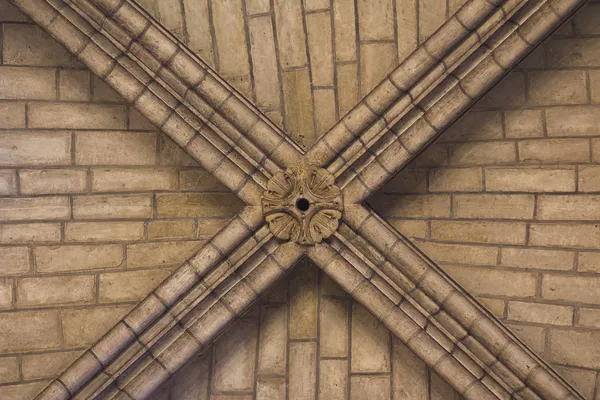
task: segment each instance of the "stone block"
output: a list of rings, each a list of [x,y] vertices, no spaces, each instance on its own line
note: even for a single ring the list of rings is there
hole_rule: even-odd
[[[248,25],[250,40],[251,52],[253,63],[253,73],[256,98],[256,104],[260,107],[278,107],[280,104],[280,85],[278,81],[274,79],[278,73],[278,68],[276,56],[272,21],[270,16],[260,16],[262,17],[253,18],[248,21]],[[260,1],[246,2],[248,12],[251,13],[251,4],[254,3],[254,9],[269,8],[269,1],[259,0]],[[261,2],[266,3],[265,5],[257,4]]]
[[[0,103],[0,129],[7,129],[24,128],[26,123],[25,112],[25,103],[12,102]]]
[[[361,43],[360,48],[360,98],[364,97],[374,88],[397,66],[396,56],[396,51],[394,43],[379,43]]]
[[[350,400],[360,400],[364,399],[377,400],[390,400],[390,376],[359,376],[350,376]]]
[[[585,139],[543,139],[541,140],[526,140],[518,142],[519,158],[520,162],[528,163],[586,162],[590,162],[590,152],[589,141]]]
[[[75,163],[81,165],[154,165],[156,162],[156,134],[149,132],[77,132],[75,136]]]
[[[228,189],[209,172],[200,168],[193,169],[181,170],[179,173],[179,186],[181,191],[228,191]]]
[[[0,383],[18,382],[20,379],[19,367],[19,363],[17,357],[4,357],[0,359]]]
[[[526,234],[526,224],[518,222],[502,222],[480,221],[437,221],[435,220],[431,222],[431,237],[434,239],[464,242],[502,244],[525,244]]]
[[[315,342],[293,342],[289,344],[289,364],[294,366],[288,373],[288,398],[291,400],[305,400],[314,399],[316,395],[316,388],[317,378],[316,374],[317,366],[317,346]]]
[[[396,196],[394,195],[376,196],[368,202],[385,217],[399,217],[422,218],[448,218],[450,215],[450,195],[425,194],[427,195],[408,195]]]
[[[43,311],[28,311],[8,312],[0,314],[0,353],[14,353],[26,351],[38,351],[58,348],[61,343],[60,325],[58,312],[54,310],[47,310]],[[27,331],[27,335],[22,333]]]
[[[290,281],[290,318],[289,335],[290,339],[308,339],[317,337],[318,306],[318,269],[304,265],[303,268],[299,268],[295,270]]]
[[[158,217],[163,218],[211,217],[231,217],[241,210],[242,204],[240,200],[232,194],[228,193],[184,193],[180,194],[160,194],[156,196]]]
[[[531,224],[530,231],[529,244],[533,246],[543,246],[565,248],[579,248],[600,249],[600,226],[591,224],[547,223],[545,224]]]
[[[122,272],[106,273],[100,274],[99,285],[99,302],[105,302],[132,301],[138,301],[145,297],[149,292],[155,288],[170,275],[170,270],[166,269],[154,269],[150,270],[145,270]]]
[[[53,196],[50,197],[14,198],[4,198],[0,199],[0,221],[37,220],[47,220],[68,219],[70,214],[69,198],[60,196]]]
[[[195,236],[195,224],[193,220],[165,220],[167,221],[158,220],[148,222],[148,239],[155,239],[191,238]]]
[[[50,247],[40,246],[36,247],[34,251],[37,271],[46,273],[85,270],[114,268],[120,266],[123,261],[123,252],[122,245],[76,245],[48,246]]]
[[[144,222],[115,221],[103,222],[95,221],[93,222],[68,222],[65,226],[64,232],[65,240],[71,242],[93,242],[116,241],[136,241],[144,238]]]
[[[287,305],[274,305],[272,306],[263,306],[261,309],[261,321],[258,352],[258,361],[257,365],[259,374],[274,375],[280,375],[285,373],[287,357]]]
[[[597,369],[596,368],[600,367],[600,346],[597,345],[600,341],[600,333],[596,332],[579,332],[568,330],[551,329],[549,335],[549,344],[548,355],[549,361],[573,366]],[[586,349],[586,351],[581,351],[581,349]]]
[[[54,374],[59,371],[62,371],[78,358],[82,351],[65,351],[63,352],[56,352],[40,354],[34,354],[24,355],[22,358],[22,364],[23,378],[26,380],[30,380],[46,378],[55,378]]]
[[[498,249],[494,247],[473,245],[440,243],[436,242],[417,241],[415,244],[426,254],[437,262],[440,263],[463,264],[480,265],[496,265],[498,257]]]
[[[580,302],[590,304],[598,304],[600,301],[600,277],[592,276],[573,276],[549,274],[544,274],[542,278],[542,298],[552,300],[561,300],[571,302]]]
[[[313,86],[333,86],[334,82],[333,47],[331,16],[329,12],[320,12],[306,15],[306,24],[311,73]]]
[[[303,25],[302,8],[301,0],[273,0],[279,47],[280,62],[283,69],[304,66],[307,64],[307,51],[305,43],[305,34]]]
[[[308,67],[287,72],[282,72],[284,101],[285,109],[285,124],[286,130],[292,139],[305,148],[309,147],[314,142],[315,138],[313,119],[313,109],[311,88]],[[296,2],[286,1],[291,4]]]
[[[38,26],[34,24],[12,24],[10,23],[3,26],[3,62],[7,64],[29,66],[51,66],[72,67],[81,65],[73,55]]]
[[[156,267],[168,265],[179,266],[198,252],[205,241],[174,241],[172,242],[140,243],[127,246],[127,260],[129,268],[138,267]]]
[[[550,325],[571,326],[573,322],[573,307],[548,304],[534,303],[515,301],[508,302],[507,316],[509,320],[513,320],[531,323],[536,323]]]
[[[0,195],[12,195],[17,194],[17,179],[15,170],[0,170]]]
[[[65,345],[74,347],[89,346],[95,342],[131,310],[131,306],[106,306],[104,307],[97,307],[81,309],[65,310],[61,313],[63,334],[64,336]]]
[[[60,70],[59,77],[59,99],[63,101],[90,101],[90,72],[85,70],[77,70],[67,69],[65,70]]]
[[[42,165],[46,166],[55,165],[67,165],[71,164],[71,134],[67,132],[21,131],[5,131],[0,133],[0,165],[7,166],[21,166]]]
[[[175,170],[170,168],[99,168],[91,170],[91,188],[93,192],[125,192],[144,191],[167,190],[175,190],[177,183],[177,175]]]
[[[455,218],[481,219],[532,219],[534,215],[534,210],[535,200],[534,195],[492,194],[461,194],[453,196],[453,209]]]
[[[528,272],[520,272],[503,270],[453,266],[445,266],[444,270],[468,291],[473,295],[492,296],[519,297],[531,297],[535,296],[537,288],[537,274]]]
[[[76,219],[101,219],[124,218],[150,218],[152,215],[152,196],[144,194],[133,194],[129,195],[105,195],[73,196],[73,217]]]
[[[348,395],[348,360],[333,359],[321,360],[319,366],[319,382],[318,395],[320,399],[339,400],[346,400]]]
[[[122,105],[75,103],[59,102],[61,103],[33,103],[29,105],[28,112],[28,118],[29,126],[33,128],[68,129],[126,129],[126,108]],[[118,147],[113,143],[114,148]]]
[[[92,275],[77,275],[75,276],[43,277],[41,278],[23,278],[18,280],[17,285],[17,307],[24,307],[47,306],[53,304],[77,304],[88,303],[94,301],[96,296],[96,290],[95,277]]]
[[[39,170],[27,169],[19,170],[20,185],[22,194],[50,194],[73,193],[87,192],[87,170],[83,169],[43,169]]]
[[[487,191],[496,192],[574,192],[576,185],[576,172],[574,167],[563,167],[495,167],[485,168],[485,182]]]
[[[561,71],[554,70],[550,71],[539,71],[529,72],[528,77],[529,80],[528,85],[529,91],[528,95],[529,104],[534,105],[553,105],[576,104],[582,104],[587,103],[588,99],[586,77],[584,71]]]
[[[553,107],[546,110],[546,123],[548,135],[552,137],[585,136],[596,136],[600,135],[600,108],[596,106],[577,106],[575,107]]]
[[[430,171],[429,176],[429,190],[432,192],[477,192],[482,190],[483,186],[483,170],[479,168],[439,168]]]
[[[351,350],[352,354],[351,363],[351,373],[381,373],[390,371],[391,362],[389,353],[391,337],[389,330],[371,314],[367,310],[357,303],[353,303],[352,309],[351,332],[352,337]]]
[[[12,100],[16,99],[23,100],[56,100],[56,72],[54,69],[40,68],[0,67],[0,99],[5,99]]]
[[[505,122],[506,138],[519,138],[540,137],[544,136],[544,130],[542,114],[542,110],[507,110],[505,113]],[[555,109],[550,109],[546,111],[548,113]]]
[[[248,49],[246,43],[247,38],[245,28],[242,4],[242,0],[217,1],[211,0],[212,10],[212,19],[215,33],[216,45],[218,49],[219,61],[219,72],[224,76],[246,76],[250,74]]]
[[[320,334],[319,338],[320,342],[320,357],[348,357],[348,342],[349,326],[348,303],[346,300],[331,298],[321,298],[320,303]]]
[[[241,319],[237,321],[219,338],[215,344],[214,357],[214,367],[212,377],[212,384],[213,390],[221,392],[242,391],[251,391],[254,387],[254,380],[257,337],[257,323],[253,320]]]
[[[30,253],[28,247],[0,247],[0,260],[2,260],[2,268],[0,273],[3,275],[11,275],[24,274],[29,272],[31,268],[30,257]]]
[[[574,267],[575,253],[571,251],[544,249],[516,248],[503,247],[501,257],[501,265],[511,267],[529,269],[554,270],[572,270]]]
[[[473,142],[450,145],[450,163],[453,165],[471,165],[494,164],[516,162],[516,147],[514,143],[506,141],[504,142]]]

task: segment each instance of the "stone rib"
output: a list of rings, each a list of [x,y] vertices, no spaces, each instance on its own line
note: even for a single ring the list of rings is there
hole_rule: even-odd
[[[524,345],[494,317],[481,306],[435,264],[392,227],[371,211],[360,205],[345,206],[344,221],[356,232],[385,257],[395,268],[390,270],[391,274],[397,269],[424,292],[434,303],[451,316],[469,336],[461,342],[475,346],[478,342],[484,345],[484,353],[473,347],[472,352],[478,356],[480,362],[502,378],[507,387],[511,388],[511,396],[527,398],[560,399],[584,399],[575,391],[545,363]],[[516,376],[523,386],[511,379],[511,375]],[[420,304],[427,309],[427,302],[423,300]],[[390,280],[395,281],[390,273],[386,273]],[[506,366],[509,371],[504,370],[501,366]]]
[[[37,398],[42,399],[69,398],[92,381],[97,385],[114,377],[119,365],[130,363],[138,358],[137,351],[142,340],[152,344],[169,332],[161,332],[161,327],[177,318],[181,319],[190,312],[198,301],[204,298],[226,280],[250,257],[257,252],[270,237],[264,223],[261,210],[256,207],[247,207],[201,248],[199,252],[155,289],[152,293],[130,312],[112,329],[44,390]]]
[[[482,33],[476,31],[468,52],[464,53],[462,44],[458,49],[469,57],[463,58],[450,69],[446,60],[436,66],[440,71],[433,70],[433,75],[445,78],[437,81],[430,92],[408,93],[377,118],[375,112],[385,108],[376,109],[377,104],[389,104],[384,102],[368,104],[369,96],[387,87],[389,92],[402,93],[391,82],[400,78],[395,70],[377,89],[362,102],[362,114],[371,114],[373,123],[364,130],[359,138],[342,155],[329,165],[328,170],[336,172],[340,186],[347,187],[346,193],[353,193],[346,201],[359,203],[400,170],[436,138],[494,84],[512,68],[546,36],[586,1],[584,0],[537,0],[528,2],[511,17],[506,16],[487,33],[494,33],[485,40],[480,40]],[[435,54],[423,46],[419,54],[422,65],[435,62]],[[349,129],[347,123],[338,130],[349,138],[350,132],[359,132],[358,128]],[[415,97],[424,93],[421,99]],[[469,38],[464,43],[469,45]],[[383,92],[378,98],[383,98]]]
[[[185,100],[191,102],[201,101],[210,107],[209,115],[211,122],[234,141],[240,135],[246,138],[237,144],[249,154],[255,153],[257,146],[278,165],[283,165],[291,160],[298,161],[301,155],[301,149],[297,146],[257,109],[245,99],[198,57],[186,48],[182,43],[163,27],[143,9],[132,1],[98,0],[75,0],[74,4],[83,5],[82,9],[96,8],[101,11],[104,17],[109,19],[117,26],[104,25],[114,31],[119,27],[126,31],[130,37],[136,38],[137,43],[152,55],[157,61],[147,66],[153,69],[171,72],[170,77],[177,77],[185,83],[187,96]]]
[[[229,268],[236,269],[217,283],[202,280],[195,289],[194,301],[171,309],[168,328],[161,330],[162,335],[149,341],[142,337],[137,337],[141,345],[137,360],[128,360],[127,364],[121,365],[112,373],[112,378],[104,381],[102,386],[85,388],[90,391],[79,394],[82,398],[94,398],[99,397],[105,399],[120,398],[145,399],[164,382],[171,377],[191,358],[204,349],[238,317],[270,286],[293,267],[303,254],[302,250],[297,246],[288,244],[281,245],[273,238],[254,248],[258,250]],[[147,331],[143,336],[149,336]]]
[[[416,354],[457,390],[465,398],[470,400],[493,399],[505,399],[510,397],[509,392],[497,383],[497,379],[492,376],[469,357],[460,347],[460,342],[440,329],[433,320],[418,308],[412,305],[402,293],[375,272],[360,255],[351,250],[342,242],[343,238],[339,236],[329,241],[329,245],[319,245],[309,250],[308,254],[314,262],[375,316]],[[522,397],[534,399],[537,397]]]
[[[364,150],[361,140],[368,143],[367,137],[361,138],[364,133],[371,130],[370,140],[375,139],[385,131],[385,126],[401,116],[414,106],[414,102],[428,93],[467,56],[474,51],[487,36],[497,28],[499,23],[505,20],[529,0],[469,0],[428,39],[393,71],[362,100],[325,134],[322,138],[307,154],[312,163],[328,168],[334,174],[358,153]]]
[[[36,21],[62,43],[94,72],[106,81],[121,95],[136,106],[141,113],[187,151],[204,167],[211,172],[247,204],[260,204],[260,195],[266,184],[265,168],[259,169],[235,150],[236,143],[228,143],[217,135],[166,89],[109,40],[76,14],[64,3],[60,2],[60,7],[51,5],[43,1],[33,3],[21,1],[16,3]]]
[[[431,272],[427,278],[417,282],[412,281],[398,268],[369,243],[349,227],[343,223],[338,237],[354,254],[370,263],[371,274],[378,276],[372,280],[384,280],[385,286],[389,285],[413,307],[420,313],[421,318],[433,324],[444,333],[449,340],[462,351],[458,360],[468,368],[474,364],[491,376],[484,382],[491,391],[496,392],[498,386],[508,393],[519,392],[521,397],[537,399],[537,395],[507,367],[499,360],[480,342],[466,331],[455,318],[442,309],[440,304],[426,293],[422,287],[437,285],[440,277]],[[493,359],[493,365],[489,361]]]
[[[338,177],[339,183],[351,196],[346,198],[348,202],[360,203],[403,168],[407,163],[427,147],[511,69],[582,4],[586,0],[532,0],[508,21],[466,60],[404,116],[375,143],[342,176]]]
[[[279,170],[279,166],[254,143],[268,142],[277,157],[285,158],[298,156],[297,152],[279,136],[270,135],[269,121],[262,119],[258,111],[250,107],[240,95],[199,60],[195,59],[180,43],[166,62],[158,58],[152,44],[142,42],[150,29],[154,29],[153,21],[149,15],[143,14],[148,19],[145,23],[140,19],[135,29],[136,36],[122,28],[118,23],[128,26],[126,21],[118,21],[119,12],[109,18],[91,2],[86,0],[68,0],[72,9],[96,28],[103,35],[109,38],[147,70],[161,86],[169,89],[179,103],[185,104],[194,114],[215,132],[219,134],[220,139],[235,145],[237,151],[245,155],[247,159],[267,170],[270,176]],[[166,37],[170,34],[163,30],[159,32]],[[125,4],[120,8],[129,8],[134,5]],[[196,68],[196,61],[201,64],[201,68]]]

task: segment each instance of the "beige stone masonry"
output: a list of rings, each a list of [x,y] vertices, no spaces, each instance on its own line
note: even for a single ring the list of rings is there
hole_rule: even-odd
[[[75,8],[20,0],[15,3],[52,34],[189,153],[247,204],[246,208],[78,360],[46,388],[40,398],[90,397],[95,393],[107,397],[146,398],[195,354],[210,344],[216,336],[307,252],[308,256],[465,398],[580,398],[575,391],[418,250],[370,210],[358,205],[444,130],[580,4],[562,1],[492,4],[475,0],[468,2],[398,68],[377,85],[397,60],[383,60],[384,69],[372,69],[364,57],[358,62],[362,77],[357,91],[362,95],[375,88],[307,154],[308,160],[327,166],[344,192],[345,207],[343,228],[329,242],[308,248],[273,240],[256,205],[266,182],[282,166],[294,165],[300,153],[266,120],[133,3],[97,0]],[[203,201],[202,194],[118,194],[64,196],[74,219],[192,218]],[[91,129],[90,123],[108,130],[126,129],[125,107],[108,105],[34,103],[26,110],[30,127],[53,129]],[[316,296],[300,286],[301,309],[295,311],[293,337],[301,340],[290,345],[289,360],[302,366],[289,375],[289,388],[316,393],[317,344],[308,340],[318,335],[318,306],[308,300]],[[493,207],[494,201],[519,200],[525,208],[520,218],[534,217],[537,198],[519,194],[452,197],[442,194],[429,197],[449,205],[440,215],[436,205],[415,197],[417,218],[449,218],[456,213],[466,218],[505,219],[507,211]],[[108,272],[99,277],[99,302],[135,301],[171,273],[164,268],[151,271]],[[304,39],[306,22],[298,18],[277,34],[290,37],[298,43],[286,52],[291,58],[283,60],[283,94],[298,96],[299,82],[313,79],[315,72],[310,49],[298,44]],[[485,244],[525,245],[535,240],[534,227],[521,222],[489,221],[482,231]],[[451,164],[515,163],[527,154],[527,142],[512,142],[499,157],[494,147],[486,153],[449,157]],[[351,398],[386,398],[381,388],[394,384],[388,376],[350,376]],[[539,293],[537,274],[515,271],[522,285],[513,286],[515,297],[533,297]],[[214,376],[216,390],[249,390],[252,380],[230,381],[217,361]],[[464,231],[470,222],[436,221],[430,232],[435,239],[447,240],[448,231]],[[284,13],[300,15],[315,4],[275,3],[274,15],[280,28]],[[314,107],[307,94],[294,103],[302,104],[286,114],[298,127]],[[365,355],[350,371],[390,371],[390,359],[381,364]],[[360,54],[389,50],[386,43],[366,43],[359,28]],[[585,151],[577,149],[570,154],[552,156],[544,161],[581,161]],[[388,25],[373,27],[366,23],[365,37],[390,34]],[[425,38],[439,23],[435,17],[421,26],[420,37]],[[100,46],[87,38],[93,33],[105,39],[110,32],[112,39]],[[463,209],[475,201],[485,214],[470,214]],[[460,240],[479,242],[477,230],[470,230]],[[250,324],[231,335],[248,330],[247,339],[256,337],[255,328]],[[312,140],[316,131],[310,129],[297,135]],[[133,245],[127,245],[127,261],[135,259]],[[382,7],[384,20],[395,18],[390,9]],[[252,369],[252,363],[236,362],[236,368]],[[124,47],[127,64],[115,54]],[[60,117],[69,110],[81,112],[78,116]],[[548,141],[548,152],[561,143]],[[227,215],[242,204],[232,203]],[[107,119],[109,106],[117,114]],[[211,201],[218,202],[222,197],[213,194]],[[359,21],[366,14],[358,8]],[[68,297],[56,301],[79,301]],[[480,290],[491,297],[499,294]],[[491,53],[477,50],[492,47]]]

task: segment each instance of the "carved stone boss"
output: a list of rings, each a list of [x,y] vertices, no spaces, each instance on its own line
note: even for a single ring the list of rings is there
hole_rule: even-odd
[[[335,184],[334,176],[326,170],[312,165],[306,165],[298,167],[289,168],[284,171],[276,173],[268,182],[268,189],[264,193],[262,199],[263,213],[271,231],[275,237],[305,245],[313,245],[332,235],[338,228],[343,208],[343,198],[341,190]]]

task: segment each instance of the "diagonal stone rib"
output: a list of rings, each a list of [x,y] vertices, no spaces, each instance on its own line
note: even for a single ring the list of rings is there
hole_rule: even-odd
[[[160,321],[138,338],[137,359],[118,360],[104,369],[113,376],[108,379],[101,377],[102,383],[94,382],[77,394],[84,398],[97,398],[108,399],[119,398],[146,399],[163,383],[172,376],[190,359],[208,346],[268,288],[278,279],[292,268],[304,254],[301,248],[294,244],[280,244],[268,234],[263,244],[255,247],[256,251],[229,267],[233,271],[216,282],[208,280],[202,281],[190,292],[193,296],[172,307],[166,320]],[[153,334],[156,330],[161,334]]]
[[[143,9],[131,0],[70,0],[84,10],[98,9],[103,15],[100,19],[106,18],[126,31],[132,38],[136,38],[137,44],[155,57],[157,62],[146,66],[156,71],[167,70],[167,80],[174,76],[180,78],[188,87],[186,100],[197,101],[198,96],[211,107],[211,121],[227,134],[236,137],[241,135],[247,138],[237,145],[252,153],[256,145],[268,156],[281,165],[292,159],[298,160],[301,155],[301,150],[254,106],[240,95],[197,56],[186,48],[183,44]],[[116,27],[106,23],[106,29],[116,30]],[[240,132],[238,134],[230,132],[233,126]]]
[[[234,304],[241,295],[246,293],[248,302],[254,300],[248,291],[240,292],[243,288],[236,283],[242,280],[251,279],[253,290],[259,292],[265,289],[284,269],[289,268],[300,252],[295,244],[274,245],[269,231],[264,222],[260,207],[247,207],[208,242],[190,259],[130,312],[112,329],[44,390],[37,399],[66,399],[83,390],[94,392],[109,385],[131,365],[137,365],[144,360],[156,343],[162,343],[173,335],[173,329],[177,330],[187,323],[186,329],[192,325],[192,310],[215,299],[221,299],[219,305],[227,302],[228,311],[238,306]],[[208,324],[212,319],[206,316],[203,323]],[[255,269],[259,265],[264,265],[259,269]],[[235,312],[230,318],[235,318]]]
[[[440,277],[431,272],[429,277],[415,283],[410,279],[398,268],[369,243],[349,227],[343,223],[337,240],[345,246],[340,252],[349,262],[355,266],[359,263],[367,264],[368,272],[365,278],[369,279],[384,293],[393,293],[402,298],[400,306],[405,308],[410,316],[417,315],[412,319],[423,328],[428,324],[433,324],[434,328],[442,332],[443,341],[435,340],[442,345],[450,341],[454,346],[452,353],[459,363],[471,371],[475,371],[477,376],[490,375],[480,380],[491,391],[501,395],[517,392],[523,398],[538,398],[533,391],[510,370],[502,361],[497,359],[484,345],[466,331],[455,318],[446,311],[432,298],[424,291],[423,287],[437,285]],[[437,333],[433,336],[434,340],[441,334]],[[342,245],[333,245],[336,249]]]
[[[227,125],[230,138],[213,124],[222,110],[215,109],[198,96],[194,97],[197,101],[187,101],[194,89],[159,62],[135,40],[121,32],[113,32],[120,40],[113,39],[106,30],[101,30],[103,25],[118,26],[106,17],[100,25],[89,22],[76,12],[72,5],[60,1],[50,4],[43,0],[31,1],[14,1],[18,6],[72,52],[94,72],[103,79],[127,100],[133,103],[151,122],[168,135],[243,200],[249,204],[258,204],[267,179],[280,168],[274,162],[250,143],[249,139],[237,131],[231,124]],[[169,64],[181,75],[193,76],[193,71],[185,62],[191,60],[179,46]],[[222,101],[222,109],[230,111],[233,116],[237,111],[227,108],[233,105],[234,92],[227,92],[227,88],[213,84],[210,88],[225,96],[226,101]],[[208,73],[204,73],[198,81],[202,84],[210,84]],[[156,68],[152,70],[139,60],[143,57],[148,64],[154,59]],[[259,126],[259,117],[255,114],[253,126]],[[204,114],[211,114],[208,119],[197,110],[202,106]],[[144,32],[148,33],[153,25],[147,20],[147,28]],[[226,127],[221,117],[221,127]],[[129,40],[126,46],[120,43]]]
[[[419,62],[412,60],[415,64],[433,68],[426,77],[407,92],[400,91],[397,81],[401,78],[397,69],[357,106],[356,113],[361,112],[369,122],[352,129],[347,128],[348,121],[337,130],[350,138],[350,132],[361,136],[328,166],[328,170],[336,175],[340,187],[345,188],[347,202],[358,203],[364,200],[400,170],[412,159],[422,151],[527,54],[581,5],[586,0],[528,0],[512,15],[507,13],[493,24],[493,30],[484,24],[481,29],[475,31],[447,57],[440,60],[427,42],[408,59],[419,57]],[[450,28],[445,25],[432,38],[441,33],[447,35]],[[399,99],[390,106],[387,100],[394,97]],[[460,21],[462,8],[453,18]],[[497,14],[491,13],[490,19],[498,18]],[[329,145],[325,138],[322,146]],[[427,91],[420,89],[428,85]],[[315,155],[320,151],[315,147]]]
[[[529,0],[469,0],[449,19],[336,124],[321,139],[307,154],[312,163],[322,166],[328,166],[331,173],[335,173],[350,160],[363,152],[369,141],[375,140],[385,132],[387,124],[391,128],[396,120],[416,106],[415,102],[433,90],[439,82],[447,76],[492,33],[517,10]],[[370,136],[365,137],[368,131]]]
[[[408,289],[413,285],[423,293],[416,292],[416,299],[422,308],[442,318],[441,310],[449,316],[442,325],[449,332],[454,332],[455,336],[469,352],[476,356],[477,363],[495,375],[512,396],[517,398],[570,399],[584,399],[546,364],[523,344],[493,316],[411,243],[372,211],[360,205],[350,205],[345,208],[344,220],[354,232],[360,232],[361,238],[383,256],[378,262],[375,255],[363,255],[367,259],[374,258],[374,264],[381,263],[380,272],[391,282]]]
[[[338,234],[335,238],[331,239],[329,245],[319,245],[307,251],[310,258],[333,279],[374,315],[415,353],[458,391],[465,399],[504,399],[510,397],[510,392],[497,383],[498,379],[492,376],[461,348],[460,341],[444,331],[428,312],[423,312],[418,303],[414,306],[404,291],[384,276],[377,273],[373,265],[361,254],[349,248],[342,236]],[[523,396],[521,398],[537,398]]]

